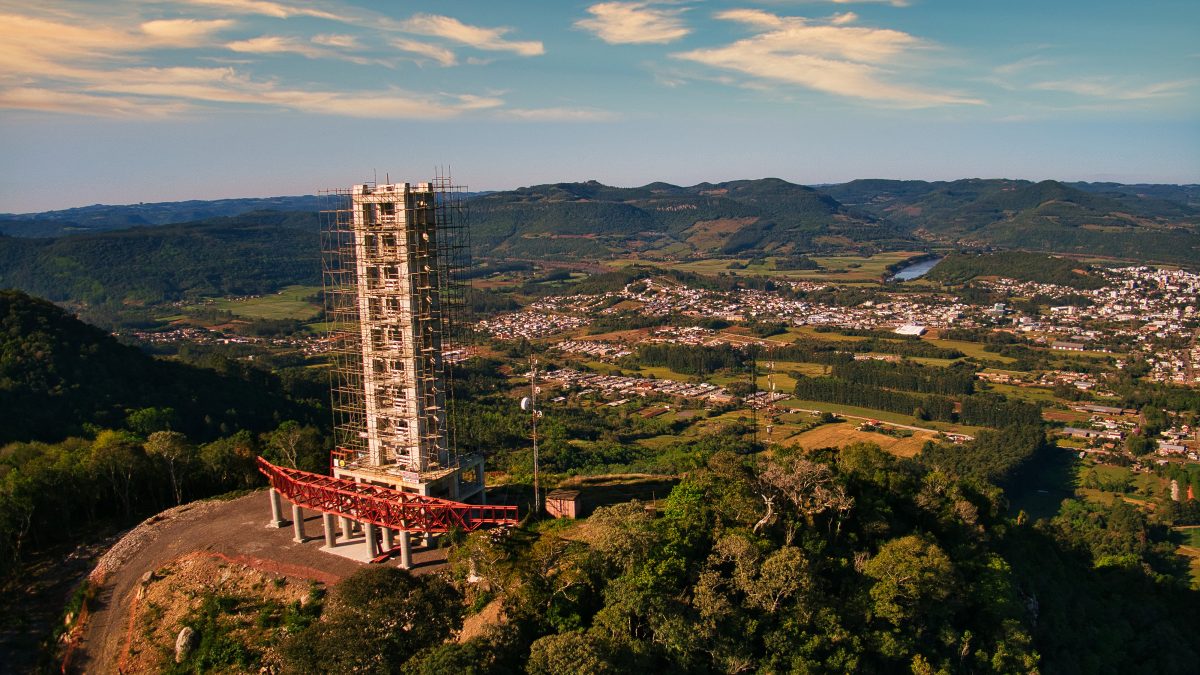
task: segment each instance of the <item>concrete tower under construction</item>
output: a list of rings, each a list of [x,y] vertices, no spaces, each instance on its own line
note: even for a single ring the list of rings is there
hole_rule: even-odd
[[[440,177],[429,183],[363,184],[330,193],[335,207],[323,212],[323,259],[326,300],[334,365],[333,402],[338,447],[331,466],[335,477],[456,501],[483,495],[483,457],[458,453],[449,414],[453,403],[447,359],[455,304],[462,297],[455,278],[466,250],[465,210],[459,189],[452,186],[448,178]]]

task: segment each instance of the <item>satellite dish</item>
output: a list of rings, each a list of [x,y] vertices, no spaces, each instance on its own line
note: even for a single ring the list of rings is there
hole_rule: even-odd
[[[520,402],[520,406],[523,411],[530,411],[532,408],[532,401],[530,397],[523,397]]]

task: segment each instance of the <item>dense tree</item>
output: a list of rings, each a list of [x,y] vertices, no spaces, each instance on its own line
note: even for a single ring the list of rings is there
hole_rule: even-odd
[[[167,431],[156,431],[150,435],[144,446],[145,452],[149,457],[159,460],[166,466],[176,505],[183,503],[183,481],[191,470],[197,458],[197,453],[195,448],[182,433]]]
[[[215,354],[201,367],[151,357],[136,348],[120,344],[112,335],[80,321],[49,302],[8,290],[0,292],[0,409],[6,410],[5,424],[0,427],[0,442],[35,440],[55,441],[90,432],[97,427],[111,429],[125,426],[142,435],[164,430],[178,431],[198,440],[208,440],[241,428],[264,430],[277,426],[279,419],[322,419],[311,405],[291,401],[275,375]]]
[[[889,625],[877,635],[883,655],[896,658],[906,658],[922,647],[922,642],[937,638],[936,631],[957,608],[950,602],[957,599],[957,580],[954,566],[947,554],[933,542],[918,535],[911,535],[887,541],[863,567],[864,574],[874,580],[869,592],[873,616]]]
[[[406,663],[422,650],[438,645],[451,636],[461,623],[463,611],[460,594],[453,586],[437,575],[416,576],[394,567],[366,566],[341,581],[334,589],[322,618],[288,640],[284,647],[289,672],[306,673],[354,672],[359,673],[407,673]]]
[[[270,460],[280,465],[315,472],[320,472],[326,469],[328,462],[328,453],[324,438],[319,429],[311,426],[305,426],[293,420],[284,421],[276,430],[264,435],[265,447],[265,456]]]

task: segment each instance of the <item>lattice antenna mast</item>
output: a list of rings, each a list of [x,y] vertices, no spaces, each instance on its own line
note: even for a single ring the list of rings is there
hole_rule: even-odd
[[[755,345],[750,345],[749,350],[749,376],[750,392],[749,397],[751,400],[750,408],[751,416],[753,445],[757,448],[758,444],[758,420],[756,395],[758,391],[757,382],[757,349]]]
[[[537,406],[538,385],[537,380],[537,371],[538,363],[536,357],[530,356],[530,396],[522,400],[521,404],[523,409],[529,412],[531,416],[531,430],[533,454],[533,514],[540,513],[541,504],[540,499],[539,468],[538,423],[542,413]]]

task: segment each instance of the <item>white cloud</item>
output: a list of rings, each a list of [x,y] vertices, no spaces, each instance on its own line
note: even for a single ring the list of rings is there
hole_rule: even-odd
[[[1084,78],[1075,80],[1038,82],[1031,85],[1033,89],[1068,93],[1080,96],[1111,100],[1128,101],[1171,97],[1179,95],[1196,85],[1198,80],[1179,80],[1137,85],[1124,82],[1116,82],[1108,78]]]
[[[505,102],[497,97],[469,95],[429,95],[392,88],[381,92],[333,91],[280,87],[274,83],[253,79],[231,68],[199,68],[178,67],[124,69],[106,72],[105,82],[91,82],[86,88],[91,92],[118,93],[150,99],[179,99],[192,103],[201,103],[260,105],[314,113],[366,118],[409,119],[436,119],[456,116],[465,112],[500,107]]]
[[[345,49],[355,49],[359,48],[358,38],[352,35],[336,34],[321,34],[313,37],[312,42],[319,45],[329,47]]]
[[[613,121],[619,117],[613,112],[586,108],[552,107],[548,108],[522,109],[512,108],[501,111],[504,116],[527,121],[549,121],[582,122]]]
[[[153,20],[142,23],[140,27],[143,33],[164,43],[171,42],[178,46],[201,44],[210,38],[214,33],[232,26],[236,23],[229,19],[209,20],[186,19],[172,19],[168,20]]]
[[[203,42],[213,33],[229,25],[221,21],[209,22],[199,21],[191,22],[175,20],[145,22],[134,30],[85,20],[80,17],[67,17],[62,21],[16,14],[0,14],[0,66],[0,81],[20,81],[26,84],[30,77],[73,77],[80,64],[96,67],[101,64],[126,61],[138,52],[153,49],[192,47]]]
[[[122,97],[102,96],[32,87],[14,87],[0,90],[0,109],[25,110],[44,112],[78,114],[106,117],[164,117],[180,113],[187,109],[187,105],[177,102],[156,102],[130,99]]]
[[[675,41],[687,35],[690,31],[678,16],[685,10],[654,7],[648,2],[605,2],[591,5],[587,10],[593,17],[576,21],[575,26],[594,32],[601,40],[611,44],[663,44]]]
[[[391,45],[397,49],[423,57],[436,62],[443,66],[453,66],[457,64],[456,54],[451,50],[443,46],[431,43],[404,38],[395,38],[390,41]]]
[[[996,67],[992,70],[998,75],[1005,76],[1010,76],[1026,70],[1039,67],[1053,64],[1053,61],[1039,56],[1030,56],[1008,63]]]
[[[465,24],[452,17],[428,14],[417,14],[399,24],[403,31],[415,34],[437,37],[461,43],[482,50],[511,52],[524,56],[536,56],[544,53],[543,44],[539,41],[511,41],[502,37],[512,29],[502,27],[496,28],[487,28]]]
[[[310,58],[319,58],[329,56],[329,52],[299,38],[288,36],[260,36],[253,38],[228,43],[224,46],[232,51],[241,53],[268,54],[294,53]]]
[[[234,19],[216,18],[110,16],[101,12],[73,13],[58,10],[39,14],[0,10],[0,103],[0,109],[148,119],[217,108],[268,108],[312,114],[389,119],[446,119],[464,115],[484,115],[502,119],[539,121],[610,120],[611,113],[583,108],[509,108],[501,93],[418,92],[394,86],[343,91],[339,86],[289,82],[287,76],[252,74],[247,65],[259,62],[229,57],[277,55],[344,59],[359,63],[395,65],[397,52],[378,54],[378,48],[399,50],[448,67],[461,61],[450,44],[465,44],[486,53],[464,58],[465,63],[486,63],[487,52],[505,52],[527,56],[545,53],[541,42],[510,39],[511,28],[473,26],[450,17],[422,13],[401,22],[363,12],[338,15],[305,4],[255,0],[171,0],[206,9],[204,14],[256,14],[276,18],[308,17],[338,22],[355,30],[240,36],[235,41],[219,34],[238,25]],[[177,50],[176,66],[162,67],[164,50]],[[191,51],[198,47],[228,49],[225,53]],[[142,7],[163,2],[148,0]],[[369,60],[364,55],[389,59]]]
[[[279,18],[289,18],[297,16],[305,16],[343,22],[345,18],[341,15],[312,7],[286,4],[269,0],[181,0],[185,4],[212,7],[243,14],[254,14]]]
[[[762,28],[775,28],[783,26],[785,22],[784,18],[764,10],[752,9],[733,9],[716,13],[715,17],[722,20],[733,21]]]
[[[909,3],[908,0],[830,0],[836,4],[846,4],[867,3],[888,4],[895,7],[908,7]]]
[[[331,58],[340,59],[360,64],[373,64],[391,67],[394,64],[378,59],[370,59],[344,52],[340,47],[329,48],[317,42],[318,38],[325,37],[324,44],[346,44],[347,41],[339,38],[350,36],[318,36],[310,40],[293,36],[265,35],[253,38],[226,43],[225,47],[234,52],[246,54],[296,54],[311,59]]]
[[[952,92],[938,91],[894,82],[894,69],[916,50],[930,47],[927,43],[902,31],[854,26],[819,24],[800,17],[782,17],[759,10],[731,10],[717,13],[717,18],[742,23],[756,28],[758,32],[752,36],[721,47],[698,49],[671,55],[677,58],[749,76],[755,79],[745,84],[779,83],[797,85],[832,94],[911,107],[923,107],[952,104],[981,104],[980,100]]]
[[[830,23],[837,25],[843,25],[855,22],[859,17],[855,12],[849,11],[842,13],[835,13],[830,19]]]
[[[195,45],[229,24],[218,22],[171,20],[138,24],[132,29],[71,16],[49,19],[10,14],[0,16],[0,33],[6,36],[0,47],[0,108],[105,116],[160,117],[212,105],[264,106],[320,114],[380,118],[437,119],[502,107],[506,103],[498,97],[469,94],[426,94],[399,89],[342,91],[287,86],[274,79],[255,79],[232,66],[220,67],[196,66],[158,67],[143,66],[143,51]],[[356,59],[333,50],[350,46],[351,42],[336,36],[321,40],[324,44],[288,36],[262,36],[230,43],[228,47],[246,54],[294,53],[310,57],[331,56]]]

